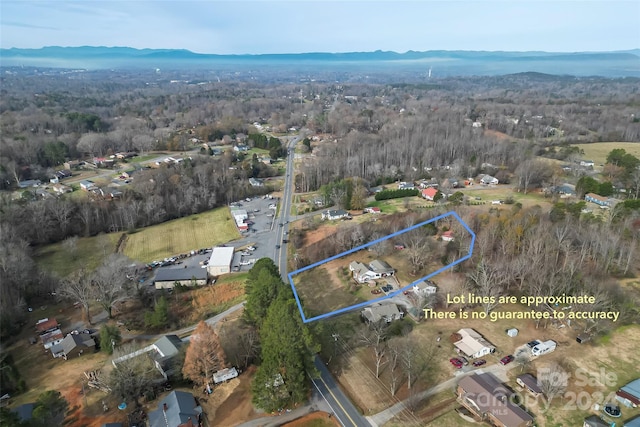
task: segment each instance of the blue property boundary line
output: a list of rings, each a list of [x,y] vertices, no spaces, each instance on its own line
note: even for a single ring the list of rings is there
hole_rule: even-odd
[[[476,236],[470,228],[459,216],[456,212],[452,211],[428,220],[383,237],[320,261],[289,273],[287,276],[293,291],[295,299],[302,317],[303,323],[308,323],[339,314],[347,312],[379,302],[390,298],[424,280],[427,280],[440,273],[472,257]],[[413,282],[399,290],[387,295],[329,312],[324,314],[309,318],[305,316],[302,305],[293,280],[293,276],[321,265],[381,242],[423,226],[430,223],[446,218],[452,216],[471,234],[471,241],[468,254],[461,258]]]

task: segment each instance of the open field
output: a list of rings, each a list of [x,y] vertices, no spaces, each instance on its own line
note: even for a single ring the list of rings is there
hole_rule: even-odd
[[[227,207],[222,207],[210,211],[186,217],[144,228],[137,232],[128,235],[124,246],[123,253],[132,259],[143,262],[149,262],[189,251],[195,249],[214,246],[237,238],[240,236]]]
[[[77,250],[67,250],[63,242],[47,245],[36,249],[34,258],[38,264],[43,270],[55,273],[59,277],[63,278],[82,267],[87,270],[91,271],[98,267],[104,258],[115,251],[120,234],[113,233],[109,234],[103,234],[93,237],[77,239]]]
[[[316,316],[365,301],[357,296],[347,288],[347,280],[338,280],[323,266],[319,266],[294,276],[294,282],[307,318]]]
[[[636,142],[599,142],[601,143],[578,144],[574,145],[584,151],[584,156],[581,156],[585,159],[594,161],[596,167],[602,164],[605,164],[607,156],[611,150],[621,148],[626,150],[626,152],[640,158],[640,143]]]

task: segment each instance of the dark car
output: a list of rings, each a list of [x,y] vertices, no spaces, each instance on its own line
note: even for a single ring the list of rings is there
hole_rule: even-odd
[[[473,362],[473,366],[478,367],[483,365],[486,364],[486,360],[482,359],[480,359]]]
[[[456,358],[452,358],[449,360],[452,365],[459,369],[462,368],[463,364],[463,363],[460,359]]]
[[[514,360],[514,356],[512,355],[508,355],[499,360],[502,365],[506,365],[508,364]]]
[[[288,243],[289,241],[287,239],[283,239],[282,242],[284,244]]]
[[[276,244],[275,247],[276,249],[280,249],[280,245],[278,244]]]

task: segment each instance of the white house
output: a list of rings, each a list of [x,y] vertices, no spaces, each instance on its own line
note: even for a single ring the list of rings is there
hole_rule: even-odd
[[[254,178],[249,178],[249,182],[251,186],[258,187],[264,186],[264,184],[262,181],[262,180]]]
[[[380,260],[373,260],[368,266],[355,260],[349,264],[349,269],[352,273],[354,279],[360,283],[365,283],[371,280],[379,279],[383,277],[392,276],[395,274],[395,270],[385,262]]]
[[[424,296],[435,294],[437,292],[437,288],[435,284],[429,280],[425,280],[413,285],[413,289],[414,294]]]
[[[593,167],[594,165],[594,161],[590,160],[584,160],[580,161],[580,166],[587,167]]]
[[[329,210],[322,213],[322,220],[336,220],[350,217],[349,213],[344,210],[341,209],[337,210]]]
[[[453,344],[458,351],[464,353],[467,357],[478,358],[484,356],[495,351],[495,346],[488,342],[484,337],[474,330],[469,328],[463,328],[456,333],[462,338]]]
[[[496,178],[489,175],[484,175],[480,181],[482,185],[497,185],[499,182],[500,181]]]

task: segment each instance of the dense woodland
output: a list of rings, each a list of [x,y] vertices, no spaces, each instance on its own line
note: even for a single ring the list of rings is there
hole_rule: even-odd
[[[268,149],[273,157],[287,154],[270,139],[262,138],[255,122],[283,135],[293,127],[308,138],[298,151],[310,153],[299,166],[296,182],[299,191],[308,192],[350,177],[361,188],[398,180],[474,176],[483,171],[524,190],[563,183],[562,170],[536,159],[539,155],[574,163],[579,154],[568,144],[604,141],[640,141],[640,80],[631,78],[619,79],[560,77],[531,73],[504,76],[433,79],[401,77],[364,84],[356,79],[279,79],[267,85],[245,77],[218,79],[204,72],[167,73],[110,71],[77,72],[55,70],[9,69],[1,75],[0,120],[0,231],[0,302],[2,310],[2,336],[18,323],[26,305],[56,289],[59,279],[34,267],[33,252],[38,245],[106,232],[128,231],[217,207],[256,192],[246,178],[276,174],[274,169],[258,165],[256,159],[229,151],[213,157],[209,150],[199,150],[201,141],[213,146],[234,144],[244,136],[248,145]],[[532,209],[468,218],[478,232],[484,261],[504,279],[502,287],[515,286],[521,291],[550,282],[563,284],[562,293],[615,275],[629,275],[638,258],[637,209],[606,222],[576,220],[565,207],[559,206],[552,220],[546,212]],[[70,194],[41,200],[27,190],[15,198],[18,181],[32,179],[48,180],[68,160],[86,160],[122,152],[146,153],[157,150],[194,151],[191,159],[175,166],[140,171],[119,200],[95,200]],[[640,172],[612,163],[607,179],[613,187],[639,192]],[[557,266],[541,275],[526,269],[536,264]]]

